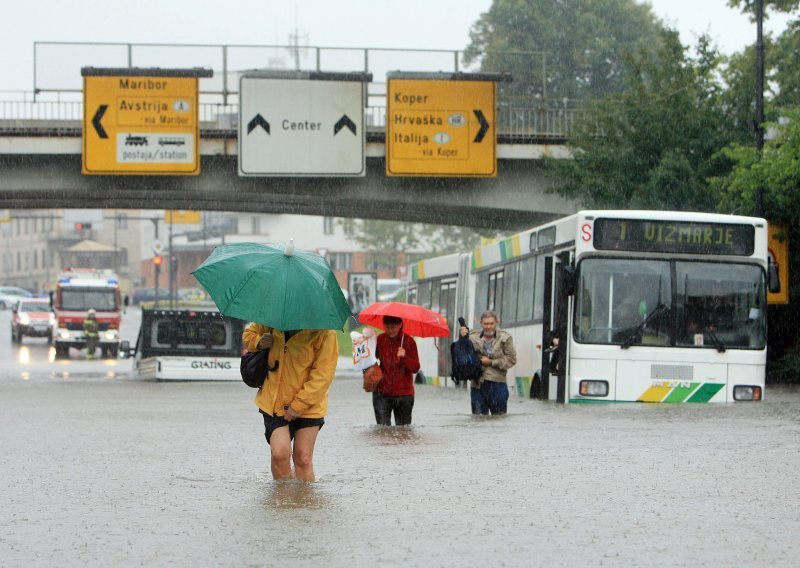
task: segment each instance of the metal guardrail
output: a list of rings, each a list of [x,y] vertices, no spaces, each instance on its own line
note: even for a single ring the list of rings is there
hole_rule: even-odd
[[[48,131],[81,128],[83,124],[83,103],[79,101],[62,101],[0,100],[0,133],[19,134],[26,132]],[[572,108],[535,108],[504,105],[497,108],[497,134],[518,137],[567,138],[580,114],[579,110]],[[199,103],[199,115],[201,131],[236,131],[238,127],[238,104]],[[365,124],[368,132],[384,132],[386,124],[386,106],[370,106],[365,109]]]
[[[34,90],[30,92],[0,92],[0,133],[23,134],[27,132],[63,132],[83,127],[82,67],[186,68],[201,67],[213,70],[213,77],[199,79],[199,114],[201,131],[236,131],[238,126],[238,90],[241,74],[254,69],[291,69],[329,72],[360,71],[372,73],[373,79],[367,86],[365,117],[366,132],[383,133],[386,123],[386,78],[389,73],[400,71],[441,73],[456,72],[493,72],[482,67],[479,61],[467,62],[462,50],[326,47],[295,45],[217,45],[62,42],[34,42]],[[537,97],[523,100],[508,96],[501,84],[498,88],[496,129],[499,136],[563,139],[568,136],[581,113],[579,102],[566,99],[550,99],[546,90],[547,65],[546,54],[538,52],[502,52],[504,56],[523,62],[536,78],[531,86]]]

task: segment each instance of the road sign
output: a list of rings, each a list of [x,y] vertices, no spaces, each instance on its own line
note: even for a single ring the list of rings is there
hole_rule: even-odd
[[[188,210],[165,210],[164,217],[165,223],[180,224],[197,224],[201,223],[201,215],[200,211]]]
[[[495,177],[497,172],[496,157],[495,80],[474,80],[468,75],[457,74],[458,79],[405,78],[400,74],[390,74],[388,76],[386,131],[386,172],[388,176],[426,176]]]
[[[165,246],[163,242],[158,239],[151,242],[150,247],[154,255],[158,256],[162,254],[165,250]]]
[[[4,223],[12,221],[11,220],[10,210],[8,209],[0,209],[0,223]]]
[[[244,74],[240,80],[240,106],[238,140],[239,172],[240,176],[281,176],[356,177],[366,175],[364,117],[366,98],[365,82],[371,81],[371,75],[363,73],[252,72]]]
[[[211,77],[211,71],[199,69],[107,69],[85,68],[81,70],[84,78],[83,174],[129,174],[196,175],[200,172],[199,152],[198,77]]]

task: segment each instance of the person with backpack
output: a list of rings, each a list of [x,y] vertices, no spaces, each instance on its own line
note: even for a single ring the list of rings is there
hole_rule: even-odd
[[[499,322],[496,313],[492,311],[485,311],[481,316],[481,329],[471,331],[465,326],[460,327],[460,336],[469,338],[483,368],[479,379],[471,381],[471,390],[470,394],[472,411],[474,415],[501,414],[506,414],[509,392],[506,380],[507,371],[516,364],[516,352],[511,335],[497,326]]]

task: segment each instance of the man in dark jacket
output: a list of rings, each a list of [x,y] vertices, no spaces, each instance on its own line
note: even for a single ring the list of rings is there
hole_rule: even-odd
[[[414,375],[420,368],[417,346],[414,339],[402,331],[402,319],[390,316],[383,316],[385,332],[377,337],[376,351],[384,377],[373,393],[373,404],[377,425],[391,425],[391,416],[394,412],[395,425],[407,425],[411,423],[414,400]]]

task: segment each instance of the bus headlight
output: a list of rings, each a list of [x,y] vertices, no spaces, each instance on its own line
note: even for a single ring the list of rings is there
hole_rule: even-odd
[[[761,401],[762,390],[760,386],[738,385],[733,388],[733,397],[735,401]]]
[[[607,381],[601,380],[581,380],[579,384],[579,392],[581,396],[603,397],[608,396],[609,390],[609,385]]]

